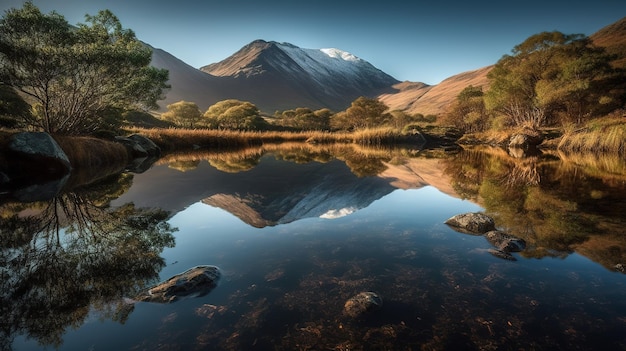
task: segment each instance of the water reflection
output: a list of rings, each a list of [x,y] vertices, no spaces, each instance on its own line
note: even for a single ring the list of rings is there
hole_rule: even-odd
[[[560,153],[561,159],[549,154],[517,159],[510,157],[500,149],[484,147],[463,152],[456,157],[445,160],[448,174],[452,177],[459,194],[478,203],[496,218],[496,222],[504,229],[526,240],[532,246],[523,253],[528,257],[563,256],[575,251],[584,254],[612,270],[626,262],[626,230],[623,216],[626,196],[626,169],[623,162],[611,162],[612,158],[607,157],[606,162],[599,162],[600,158],[590,155],[566,156]]]
[[[28,204],[5,202],[2,206],[0,265],[2,276],[2,347],[9,349],[16,335],[25,335],[41,344],[61,347],[70,327],[78,328],[77,334],[96,336],[107,347],[111,330],[120,331],[119,349],[179,348],[191,344],[198,348],[234,350],[355,349],[555,349],[568,347],[617,349],[626,342],[622,335],[626,306],[621,297],[625,283],[619,269],[626,263],[626,234],[623,214],[626,209],[626,173],[622,163],[572,155],[540,154],[519,158],[499,149],[479,148],[451,154],[434,150],[370,149],[344,145],[292,145],[259,147],[235,152],[199,152],[165,156],[144,174],[123,174],[65,193],[50,200]],[[198,264],[214,264],[224,269],[224,278],[208,297],[169,306],[127,305],[122,299],[173,274]],[[529,243],[522,255],[527,259],[512,263],[486,255],[489,245],[483,238],[452,232],[442,221],[459,212],[481,210],[495,218],[497,226]],[[340,314],[347,299],[361,291],[375,290],[384,298],[383,308],[366,319],[352,319]],[[125,325],[115,329],[105,322],[101,332],[80,330],[94,310],[107,322]],[[174,246],[174,227],[181,228]]]
[[[2,349],[9,349],[14,336],[23,334],[43,345],[61,346],[64,333],[70,328],[81,325],[93,308],[105,317],[123,323],[131,311],[121,298],[155,281],[164,264],[160,254],[164,248],[174,246],[173,228],[166,222],[169,214],[159,209],[139,209],[130,204],[112,209],[108,204],[132,185],[132,175],[124,174],[97,183],[88,189],[79,189],[59,194],[49,200],[25,204],[6,202],[0,206],[2,217],[0,224],[0,266],[2,277],[0,281],[2,326],[0,338]]]

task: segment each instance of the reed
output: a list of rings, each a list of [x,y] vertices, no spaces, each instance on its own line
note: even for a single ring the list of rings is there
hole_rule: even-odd
[[[371,129],[352,132],[341,132],[335,133],[320,131],[286,132],[282,131],[270,131],[266,132],[199,129],[178,129],[174,128],[164,129],[153,129],[131,128],[128,132],[141,134],[151,139],[164,150],[169,151],[184,149],[199,148],[226,149],[245,148],[274,143],[303,142],[314,144],[345,143],[353,143],[361,145],[379,145],[392,144],[404,140],[402,133],[391,128]]]
[[[122,172],[131,160],[127,150],[122,144],[105,140],[89,137],[78,137],[56,136],[55,139],[68,158],[73,169],[71,183],[75,186],[87,184],[110,175]]]
[[[566,131],[562,137],[557,147],[559,151],[570,152],[581,152],[586,153],[591,152],[604,154],[609,153],[620,155],[626,154],[626,120],[622,117],[613,117],[594,120],[588,123],[582,128]]]

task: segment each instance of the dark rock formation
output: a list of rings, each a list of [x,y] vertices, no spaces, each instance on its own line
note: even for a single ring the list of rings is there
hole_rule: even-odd
[[[70,162],[67,156],[56,141],[48,133],[38,132],[20,132],[11,136],[8,146],[8,150],[11,154],[11,171],[22,174],[37,174],[41,176],[47,176],[50,178],[60,178],[68,174],[71,170]]]
[[[194,267],[182,273],[178,274],[138,295],[135,300],[139,301],[163,303],[169,303],[174,302],[182,298],[203,296],[207,294],[215,287],[221,275],[217,266],[203,265]]]
[[[487,232],[495,229],[495,224],[494,220],[490,217],[482,213],[466,213],[453,216],[444,222],[450,226],[454,229],[454,230],[470,234],[483,234]]]
[[[146,137],[138,134],[134,134],[127,137],[133,141],[140,146],[146,151],[148,156],[157,157],[161,155],[161,150],[153,141]]]
[[[499,250],[507,252],[518,252],[523,251],[526,247],[526,242],[522,239],[513,236],[498,230],[494,230],[486,233],[485,236],[488,241]]]

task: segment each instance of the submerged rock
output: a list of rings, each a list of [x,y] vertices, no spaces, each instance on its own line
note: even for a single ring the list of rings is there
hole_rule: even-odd
[[[217,266],[203,265],[194,267],[182,273],[176,275],[161,283],[149,289],[135,298],[135,300],[139,301],[163,303],[169,303],[174,302],[182,298],[203,296],[210,292],[216,285],[218,280],[221,275]]]
[[[518,252],[523,251],[526,247],[526,243],[524,240],[508,234],[497,230],[486,232],[485,236],[488,241],[499,250],[507,252]]]
[[[362,292],[347,300],[344,306],[344,313],[349,316],[355,318],[360,316],[365,313],[373,311],[378,309],[382,307],[382,298],[377,294],[373,292]]]
[[[517,259],[512,255],[508,252],[503,251],[498,249],[488,249],[487,251],[492,255],[498,258],[499,258],[511,261],[517,261]]]
[[[495,224],[494,220],[490,217],[482,213],[466,213],[453,216],[444,222],[451,227],[456,230],[464,233],[475,234],[483,234],[487,232],[495,229]]]

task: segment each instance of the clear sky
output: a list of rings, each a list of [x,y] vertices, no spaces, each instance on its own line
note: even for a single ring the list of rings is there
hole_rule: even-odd
[[[84,22],[84,14],[93,14],[102,9],[108,9],[118,16],[124,27],[134,30],[139,39],[157,48],[161,48],[196,68],[224,59],[255,39],[292,43],[303,48],[337,48],[351,53],[367,61],[397,79],[435,84],[452,75],[493,64],[530,36],[541,32],[557,30],[567,34],[579,33],[589,35],[606,26],[626,17],[626,0],[512,0],[499,2],[479,0],[374,0],[316,0],[167,0],[34,0],[33,3],[46,13],[54,10],[62,15],[72,24]],[[0,0],[0,10],[22,6],[24,0]]]

